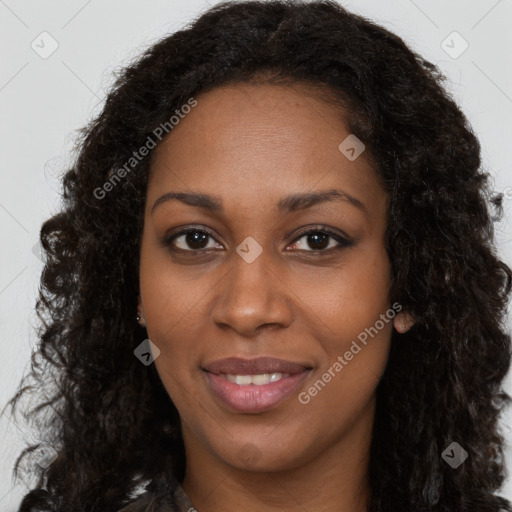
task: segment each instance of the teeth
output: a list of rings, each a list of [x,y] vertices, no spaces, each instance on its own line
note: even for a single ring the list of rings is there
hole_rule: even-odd
[[[246,375],[237,375],[229,374],[221,375],[226,379],[231,382],[240,385],[247,385],[251,384],[258,385],[263,385],[281,380],[281,379],[289,376],[291,374],[275,372],[270,374]]]

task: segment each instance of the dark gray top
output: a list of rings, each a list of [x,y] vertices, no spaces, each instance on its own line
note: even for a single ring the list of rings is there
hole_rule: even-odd
[[[178,506],[177,511],[182,512],[198,512],[191,502],[184,490],[179,483],[178,483],[174,493],[174,498]]]
[[[159,492],[146,492],[141,495],[133,502],[120,510],[119,512],[198,512],[179,483],[175,483],[174,491],[166,490]]]

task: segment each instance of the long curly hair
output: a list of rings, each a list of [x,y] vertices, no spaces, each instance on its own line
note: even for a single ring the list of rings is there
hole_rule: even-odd
[[[388,366],[379,384],[369,467],[370,512],[396,511],[483,512],[512,511],[510,503],[497,494],[505,478],[503,438],[499,430],[499,415],[510,399],[501,386],[511,360],[511,340],[504,323],[512,282],[512,272],[496,253],[493,224],[502,214],[502,195],[492,191],[488,172],[481,168],[480,145],[465,116],[443,85],[446,78],[437,67],[410,49],[399,36],[329,0],[301,2],[286,0],[223,2],[196,17],[189,25],[157,42],[127,66],[118,71],[101,113],[78,133],[74,163],[64,172],[61,209],[41,226],[40,239],[45,259],[37,305],[39,342],[31,357],[31,369],[9,403],[15,415],[22,397],[36,395],[38,405],[24,412],[25,418],[36,419],[40,441],[55,449],[56,459],[46,469],[30,462],[40,446],[31,443],[18,457],[13,472],[36,475],[37,484],[25,496],[18,512],[52,511],[113,512],[133,502],[140,490],[154,491],[184,478],[185,456],[178,413],[161,382],[154,365],[144,366],[133,354],[147,333],[136,322],[139,255],[147,179],[152,156],[140,159],[105,193],[105,186],[152,134],[191,98],[221,85],[250,81],[304,83],[330,90],[339,104],[348,108],[351,132],[363,141],[389,197],[386,245],[392,272],[391,301],[398,301],[417,323],[407,334],[392,336]],[[443,460],[443,451],[456,441],[469,455],[456,470]]]

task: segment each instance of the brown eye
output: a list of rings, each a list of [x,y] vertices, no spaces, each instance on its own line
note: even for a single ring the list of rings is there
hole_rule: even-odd
[[[349,238],[336,233],[325,227],[307,230],[296,238],[293,244],[293,249],[301,251],[314,253],[329,252],[351,246],[354,242]],[[191,227],[173,234],[165,238],[163,242],[163,246],[169,246],[172,251],[178,251],[194,253],[216,249],[221,249],[222,245],[218,243],[211,232],[204,228],[195,228]]]
[[[208,243],[215,240],[210,232],[204,229],[188,228],[172,235],[164,240],[164,245],[169,246],[174,250],[189,251],[191,252],[217,248],[216,244],[208,246]]]
[[[333,232],[326,228],[321,228],[319,229],[313,229],[301,234],[298,238],[296,238],[294,243],[295,249],[308,252],[312,252],[316,251],[325,252],[339,249],[353,245],[353,241],[338,234]],[[304,242],[298,242],[303,239],[304,239]]]

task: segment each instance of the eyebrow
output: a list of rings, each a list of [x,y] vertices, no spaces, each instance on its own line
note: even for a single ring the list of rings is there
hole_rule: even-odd
[[[341,201],[363,210],[366,208],[360,200],[341,190],[331,189],[331,190],[292,194],[288,196],[281,198],[277,206],[279,213],[289,213],[310,208],[318,204],[329,201]],[[159,205],[172,200],[176,200],[193,207],[198,207],[214,213],[222,213],[224,210],[222,199],[206,194],[194,192],[168,192],[156,200],[151,209],[151,215]]]

